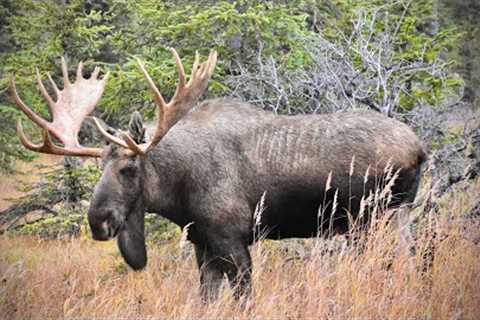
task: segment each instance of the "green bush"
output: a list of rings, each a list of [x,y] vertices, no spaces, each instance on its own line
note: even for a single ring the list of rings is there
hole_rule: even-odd
[[[179,239],[181,232],[179,227],[171,223],[166,219],[155,214],[149,214],[147,213],[145,217],[145,231],[147,242],[152,243],[160,243],[174,239]]]
[[[35,236],[45,239],[53,239],[75,237],[79,236],[88,224],[85,210],[76,210],[63,208],[58,215],[48,214],[43,218],[35,222],[22,225],[12,231],[14,234]]]

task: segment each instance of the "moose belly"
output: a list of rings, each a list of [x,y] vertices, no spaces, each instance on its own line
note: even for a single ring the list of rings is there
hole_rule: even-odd
[[[334,193],[330,191],[325,193],[321,188],[308,188],[300,191],[298,187],[293,189],[285,189],[270,195],[270,198],[267,193],[265,201],[265,209],[260,219],[261,223],[256,229],[259,232],[263,233],[263,236],[270,239],[278,239],[296,237],[301,238],[312,237],[330,230],[337,233],[345,233],[348,229],[348,219],[347,214],[348,206],[353,212],[357,205],[355,201],[348,203],[348,196],[337,196],[337,209],[333,218],[331,215]],[[317,190],[317,192],[312,192],[312,190]]]

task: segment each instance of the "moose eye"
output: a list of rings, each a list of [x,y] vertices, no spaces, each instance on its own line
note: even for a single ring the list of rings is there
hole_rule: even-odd
[[[120,173],[122,176],[129,177],[134,177],[136,173],[136,167],[132,166],[128,166],[121,169],[120,168]]]

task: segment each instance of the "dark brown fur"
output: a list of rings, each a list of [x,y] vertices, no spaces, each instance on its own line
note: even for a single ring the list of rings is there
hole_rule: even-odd
[[[322,115],[276,116],[240,102],[220,99],[204,102],[173,127],[158,145],[146,156],[127,156],[124,150],[110,147],[105,150],[103,176],[96,188],[89,212],[89,219],[94,239],[106,240],[118,234],[119,247],[127,263],[134,269],[142,269],[146,264],[146,257],[143,218],[145,211],[158,213],[182,227],[190,223],[189,239],[194,243],[199,267],[202,293],[206,299],[215,297],[225,273],[238,296],[251,291],[251,262],[248,247],[254,240],[254,230],[266,231],[266,238],[313,237],[325,229],[325,224],[319,224],[318,211],[322,203],[331,204],[335,190],[338,190],[338,205],[333,228],[338,232],[348,231],[347,210],[355,217],[358,213],[361,197],[375,188],[376,177],[382,174],[389,159],[394,171],[399,170],[399,176],[394,187],[394,204],[413,201],[419,181],[420,167],[426,156],[415,135],[406,125],[377,113],[363,111]],[[265,191],[265,207],[260,224],[254,228],[253,214],[256,206]],[[332,189],[325,191],[326,179],[332,173]],[[349,175],[353,155],[355,156],[353,176]],[[363,180],[368,167],[370,174],[366,186]],[[326,210],[327,221],[331,212]]]

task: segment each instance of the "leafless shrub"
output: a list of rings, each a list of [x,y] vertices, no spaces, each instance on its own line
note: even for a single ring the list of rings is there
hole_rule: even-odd
[[[415,61],[399,59],[395,43],[403,17],[399,20],[392,19],[382,7],[373,12],[359,12],[348,33],[338,30],[338,36],[333,42],[319,33],[314,37],[303,39],[305,51],[312,61],[311,66],[303,69],[289,70],[284,69],[271,57],[264,58],[260,42],[257,58],[257,67],[253,70],[239,64],[239,74],[231,76],[226,81],[232,89],[231,95],[261,106],[265,109],[284,114],[332,112],[363,107],[367,107],[391,116],[399,109],[399,99],[403,96],[410,96],[413,88],[423,85],[414,81],[416,75],[421,74],[441,79],[446,76],[448,71],[446,62],[439,60],[429,62],[422,58]],[[385,26],[381,33],[375,27],[380,19]],[[418,57],[425,57],[422,53]],[[409,9],[407,3],[405,10]]]

